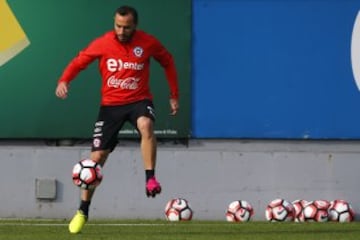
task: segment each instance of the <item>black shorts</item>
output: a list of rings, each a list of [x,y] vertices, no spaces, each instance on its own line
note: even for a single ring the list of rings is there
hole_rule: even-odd
[[[155,112],[154,107],[152,101],[148,100],[144,100],[125,105],[115,106],[101,106],[99,112],[97,120],[95,124],[93,134],[92,151],[103,150],[108,150],[113,151],[118,142],[118,134],[126,121],[130,122],[137,130],[137,119],[142,116],[148,117],[154,121],[155,121]]]

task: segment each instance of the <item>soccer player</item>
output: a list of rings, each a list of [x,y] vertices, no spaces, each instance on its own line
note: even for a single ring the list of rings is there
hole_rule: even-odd
[[[118,132],[126,121],[130,122],[138,131],[141,138],[140,145],[144,165],[146,180],[146,196],[154,197],[161,192],[161,187],[155,176],[156,154],[157,145],[155,136],[153,132],[153,124],[155,120],[155,113],[149,85],[149,72],[150,58],[154,58],[163,67],[170,90],[170,95],[169,99],[171,115],[175,115],[179,109],[178,98],[178,84],[176,67],[171,53],[153,36],[137,28],[138,16],[136,9],[129,6],[122,6],[116,10],[114,18],[114,30],[108,32],[94,40],[85,48],[68,64],[58,82],[55,93],[58,98],[65,99],[68,94],[70,82],[93,61],[97,60],[102,79],[101,98],[101,104],[97,120],[95,123],[90,158],[103,166],[108,156],[114,149],[117,143]],[[79,233],[88,219],[90,205],[94,190],[86,190],[82,189],[80,206],[69,225],[69,232],[74,233]]]

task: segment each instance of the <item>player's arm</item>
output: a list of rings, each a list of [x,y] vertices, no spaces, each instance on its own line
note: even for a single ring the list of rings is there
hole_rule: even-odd
[[[86,48],[79,52],[79,53],[76,57],[72,59],[68,65],[67,65],[58,81],[58,83],[55,91],[55,95],[60,98],[65,99],[67,96],[69,89],[69,85],[72,80],[79,74],[79,72],[87,68],[87,66],[97,58],[100,56],[98,49],[99,49],[99,44],[95,41],[94,41]]]
[[[170,52],[159,42],[155,40],[154,58],[155,59],[157,60],[164,69],[166,77],[167,80],[169,85],[170,91],[170,101],[171,115],[175,115],[177,112],[179,108],[179,92],[178,81],[177,72],[174,59]]]

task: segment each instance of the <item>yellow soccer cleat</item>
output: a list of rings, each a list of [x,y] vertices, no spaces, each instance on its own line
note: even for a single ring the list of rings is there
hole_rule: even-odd
[[[69,232],[75,234],[79,233],[81,231],[87,220],[87,216],[84,215],[82,211],[78,210],[72,219],[69,225]]]

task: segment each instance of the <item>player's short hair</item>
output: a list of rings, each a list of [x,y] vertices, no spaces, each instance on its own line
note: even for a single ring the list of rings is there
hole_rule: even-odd
[[[122,16],[127,16],[125,15],[131,14],[133,17],[134,22],[137,26],[138,22],[138,14],[136,9],[130,6],[125,5],[123,6],[122,6],[116,9],[115,14],[118,14]]]

